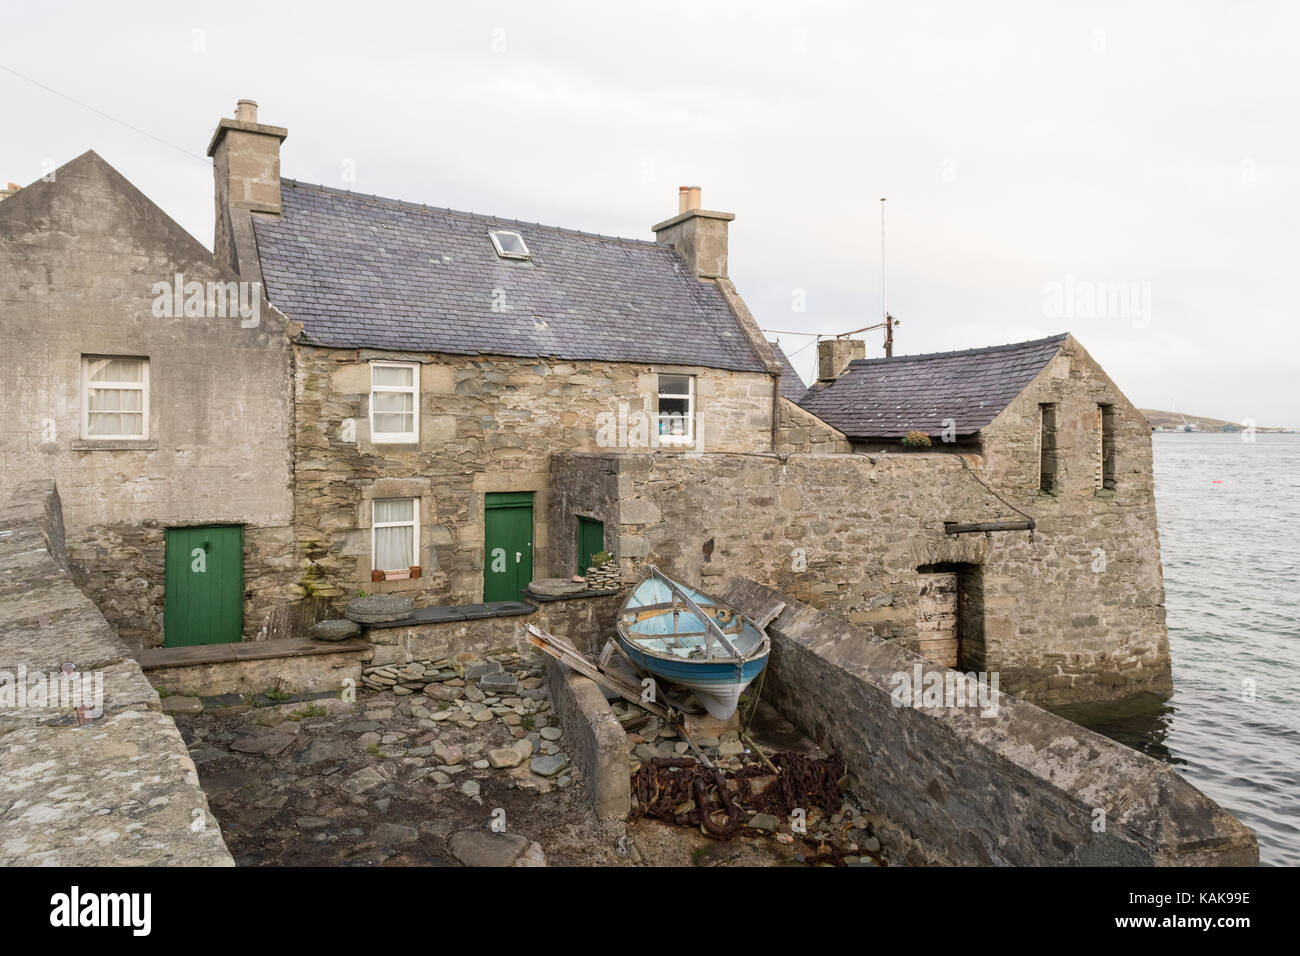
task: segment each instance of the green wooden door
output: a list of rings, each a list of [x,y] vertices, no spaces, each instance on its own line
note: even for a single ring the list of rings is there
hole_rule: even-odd
[[[589,567],[593,566],[593,556],[604,551],[604,529],[602,521],[580,516],[578,518],[577,565],[576,574],[585,575]]]
[[[243,617],[243,526],[176,527],[166,530],[166,548],[164,628],[165,647],[235,642],[242,640]]]
[[[521,592],[533,578],[533,493],[523,493],[495,493],[485,495],[485,557],[484,602],[521,600]]]

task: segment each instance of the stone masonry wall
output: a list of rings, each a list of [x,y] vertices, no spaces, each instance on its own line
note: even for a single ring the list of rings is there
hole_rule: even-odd
[[[899,706],[896,691],[908,676],[952,675],[951,671],[781,593],[739,577],[720,596],[744,612],[755,615],[779,600],[787,606],[768,628],[773,647],[764,692],[777,709],[823,747],[844,757],[854,793],[913,838],[913,864],[1004,865],[1256,865],[1259,849],[1253,833],[1165,764],[1003,693],[968,706],[945,706],[955,701],[921,701],[924,706]]]
[[[1072,336],[1042,371],[981,434],[990,485],[1037,521],[1036,538],[1052,542],[1055,560],[1035,560],[1035,548],[1024,535],[1007,536],[1007,565],[1020,570],[1022,581],[987,600],[986,607],[1004,623],[987,634],[990,657],[1002,661],[1004,678],[1040,702],[1075,700],[1074,685],[1087,681],[1122,692],[1136,679],[1160,694],[1171,690],[1167,670],[1150,671],[1149,663],[1169,659],[1154,488],[1149,424]],[[1056,488],[1053,494],[1039,492],[1039,403],[1056,404]],[[1116,481],[1114,490],[1095,487],[1100,451],[1097,410],[1100,403],[1114,408]],[[1053,612],[1024,616],[1025,594],[1036,590]]]
[[[779,404],[777,442],[774,450],[779,454],[808,453],[846,453],[853,450],[850,443],[844,434],[789,400],[782,397]]]
[[[299,593],[340,601],[361,591],[409,593],[419,606],[478,602],[483,590],[484,495],[491,492],[534,492],[534,575],[556,566],[547,516],[551,453],[560,450],[595,450],[605,444],[637,439],[636,421],[657,408],[657,372],[688,373],[697,376],[696,448],[746,452],[770,450],[772,379],[769,375],[674,367],[329,349],[301,345],[296,348],[297,458],[295,463]],[[371,443],[368,416],[372,359],[420,362],[420,443],[416,446]],[[421,578],[371,583],[371,500],[389,497],[419,497]]]
[[[53,482],[25,482],[0,508],[0,866],[62,865],[233,866],[184,742],[172,719],[160,711],[159,697],[98,609],[72,584],[60,535],[61,510]],[[59,675],[64,664],[72,664],[90,692],[78,702],[69,692],[49,689],[71,685]],[[96,683],[103,690],[98,701],[93,691]]]
[[[424,660],[436,660],[464,653],[483,655],[504,650],[541,654],[529,645],[526,626],[533,624],[587,652],[598,652],[607,638],[612,637],[617,608],[624,595],[616,594],[541,602],[532,613],[423,624],[401,627],[369,627],[363,632],[373,646],[372,667]]]
[[[970,522],[1015,516],[981,484],[982,462],[977,456],[911,452],[873,455],[574,455],[556,456],[552,496],[578,509],[592,473],[608,468],[604,488],[617,488],[617,502],[596,505],[616,517],[618,552],[628,579],[644,561],[709,590],[711,580],[742,573],[909,648],[918,646],[919,568],[941,565],[979,568],[977,600],[982,600],[984,665],[1000,672],[1003,688],[1032,699],[1091,700],[1169,689],[1169,656],[1162,623],[1130,598],[1136,584],[1122,561],[1111,575],[1091,571],[1091,551],[1098,543],[1117,554],[1128,546],[1125,529],[1053,527],[1035,532],[947,535],[944,520]],[[1074,648],[1097,648],[1094,654],[1073,654]]]
[[[219,266],[208,251],[94,153],[87,153],[56,171],[53,181],[36,183],[0,204],[0,319],[7,343],[0,357],[0,382],[9,425],[0,433],[0,470],[12,483],[53,477],[62,493],[68,555],[75,580],[100,607],[121,638],[134,648],[162,645],[165,528],[206,523],[245,525],[245,636],[279,636],[278,608],[294,598],[291,500],[291,351],[283,319],[262,299],[256,326],[243,327],[241,317],[155,316],[155,282],[233,282],[239,277]],[[88,355],[146,357],[149,364],[148,435],[142,440],[102,441],[82,439],[82,357]]]

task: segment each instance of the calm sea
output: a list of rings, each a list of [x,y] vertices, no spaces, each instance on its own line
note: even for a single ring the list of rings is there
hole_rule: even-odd
[[[1153,434],[1156,494],[1175,694],[1166,702],[1144,701],[1123,708],[1077,709],[1062,713],[1112,738],[1166,762],[1257,833],[1263,864],[1300,866],[1300,612],[1300,435],[1258,435],[1246,442],[1240,434]]]

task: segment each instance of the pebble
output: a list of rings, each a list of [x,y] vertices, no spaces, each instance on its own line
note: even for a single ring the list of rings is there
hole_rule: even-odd
[[[547,741],[557,741],[563,736],[563,732],[560,728],[547,726],[540,729],[540,736]]]
[[[495,769],[510,769],[518,766],[527,755],[521,753],[513,748],[508,749],[493,749],[488,751],[488,760],[483,762]]]
[[[531,771],[539,776],[548,777],[553,777],[569,765],[569,758],[563,754],[537,756],[532,759],[529,766]]]
[[[480,770],[489,769],[491,765],[489,760],[477,760],[471,765],[476,769]]]
[[[460,746],[454,745],[447,745],[440,741],[436,741],[433,745],[432,753],[444,764],[453,766],[462,762],[464,758],[464,751]]]

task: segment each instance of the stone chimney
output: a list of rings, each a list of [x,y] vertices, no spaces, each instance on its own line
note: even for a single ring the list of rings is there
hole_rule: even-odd
[[[735,218],[734,214],[701,209],[701,188],[696,186],[681,186],[679,190],[679,214],[652,227],[658,241],[673,246],[699,279],[727,279],[728,235],[728,224]]]
[[[845,371],[852,360],[866,358],[866,342],[859,339],[833,338],[818,341],[818,383],[828,383],[834,381]]]
[[[254,212],[278,214],[282,211],[280,181],[280,144],[288,136],[285,128],[260,124],[257,119],[257,102],[242,98],[237,105],[234,119],[223,118],[219,121],[206,153],[213,161],[214,171],[216,218],[214,251],[220,260],[232,262],[231,209],[246,209]]]

